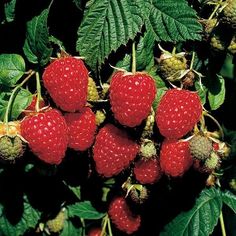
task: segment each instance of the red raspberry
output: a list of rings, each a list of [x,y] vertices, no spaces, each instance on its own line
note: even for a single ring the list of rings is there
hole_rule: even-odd
[[[134,171],[135,177],[141,184],[152,184],[158,181],[160,178],[162,174],[159,161],[156,159],[151,159],[147,160],[140,160],[135,163]]]
[[[131,234],[136,231],[137,231],[141,223],[141,219],[140,215],[133,215],[133,214],[128,206],[124,197],[117,197],[113,199],[109,206],[109,208],[108,213],[110,217],[112,222],[115,224],[118,229],[127,233],[127,234]]]
[[[110,86],[110,96],[111,108],[113,112],[115,117],[121,124],[126,126],[133,127],[141,124],[142,121],[147,117],[150,112],[152,104],[155,98],[156,92],[156,88],[155,83],[152,77],[145,73],[127,74],[119,71],[113,75]]]
[[[81,59],[77,59],[73,57],[66,57],[57,59],[48,66],[45,70],[42,76],[45,88],[47,89],[50,95],[54,101],[62,110],[70,112],[74,112],[79,110],[85,106],[87,97],[88,79],[88,71],[85,66]]]
[[[87,236],[102,236],[104,235],[101,235],[102,231],[102,229],[100,228],[94,228],[90,229]]]
[[[164,172],[166,174],[174,177],[181,176],[190,168],[193,162],[193,158],[191,156],[189,146],[189,142],[180,141],[176,140],[170,140],[166,139],[162,144],[160,155],[160,162],[161,168]]]
[[[180,138],[185,135],[192,130],[194,126],[200,119],[202,112],[202,107],[200,99],[197,93],[182,89],[183,90],[177,89],[170,89],[166,93],[162,98],[156,112],[156,122],[161,134],[167,138]]]
[[[107,124],[101,129],[96,137],[96,139],[93,150],[93,155],[96,165],[96,169],[98,173],[106,177],[110,177],[119,174],[123,170],[128,167],[130,163],[136,156],[139,150],[139,146],[132,140],[130,139],[125,131],[119,129],[111,124]]]
[[[94,140],[96,129],[96,124],[95,115],[89,107],[86,107],[78,113],[69,113],[65,114],[65,118],[68,128],[68,133],[69,139],[68,146],[73,149],[76,150],[83,151],[89,148],[92,144]]]
[[[23,119],[21,123],[21,134],[28,142],[29,147],[31,148],[32,152],[42,160],[47,163],[52,164],[60,164],[65,154],[67,148],[68,138],[68,132],[66,123],[64,118],[58,110],[54,109],[49,109],[44,112],[35,113],[34,115],[28,116]]]

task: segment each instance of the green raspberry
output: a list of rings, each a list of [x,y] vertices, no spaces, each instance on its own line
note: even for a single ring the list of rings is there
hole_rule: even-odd
[[[226,1],[222,3],[226,5],[225,6],[223,9],[222,14],[222,20],[223,22],[228,24],[232,27],[235,27],[236,25],[236,1],[234,0],[226,0]]]
[[[195,158],[200,160],[204,160],[208,158],[210,155],[213,149],[212,142],[210,139],[204,136],[197,134],[199,135],[195,135],[190,141],[190,149],[191,155]]]
[[[187,61],[185,57],[183,56],[172,56],[170,57],[165,59],[161,59],[160,64],[160,72],[163,78],[164,78],[172,82],[174,81],[178,81],[180,78],[182,70],[183,71],[187,69]]]
[[[99,96],[98,91],[96,85],[94,81],[91,77],[89,77],[88,84],[88,89],[87,100],[90,101],[95,101],[99,100]]]
[[[205,169],[208,171],[212,171],[218,168],[220,164],[220,158],[217,154],[213,152],[209,158],[207,158],[204,164]]]
[[[232,55],[236,54],[236,36],[234,35],[231,41],[229,46],[228,47],[229,54],[230,52]]]
[[[63,229],[66,218],[66,216],[65,211],[61,210],[55,218],[47,221],[46,224],[46,225],[48,229],[51,233],[57,233],[61,231]]]
[[[10,137],[6,135],[0,138],[0,157],[2,160],[9,161],[13,162],[14,161],[22,156],[24,152],[24,148],[25,146],[23,142],[20,137],[16,136],[14,137]]]

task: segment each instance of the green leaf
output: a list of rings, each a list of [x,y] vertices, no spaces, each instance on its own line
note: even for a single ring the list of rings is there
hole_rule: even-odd
[[[227,53],[226,58],[220,72],[220,75],[223,77],[231,79],[235,79],[234,72],[234,68],[233,57],[234,59],[233,55],[229,54],[228,55]]]
[[[142,9],[144,9],[144,4],[143,0],[122,0],[118,1],[114,0],[90,0],[87,4],[83,20],[78,30],[78,38],[76,46],[77,51],[79,51],[81,56],[85,57],[86,63],[94,70],[102,64],[112,51],[116,51],[120,46],[127,43],[129,39],[133,39],[140,30],[143,24]]]
[[[143,35],[145,36],[141,37],[139,42],[137,45],[136,56],[137,54],[136,62],[137,70],[141,71],[142,70],[146,69],[146,68],[154,65],[154,55],[153,51],[155,40],[153,33],[149,30]]]
[[[4,4],[4,9],[6,22],[10,22],[14,21],[15,16],[15,12],[16,0],[12,0]]]
[[[73,187],[68,185],[69,188],[75,195],[80,201],[81,198],[81,190],[80,186],[76,187]]]
[[[217,76],[211,84],[208,89],[209,89],[208,94],[208,98],[211,109],[214,110],[218,109],[223,103],[225,99],[225,81],[223,77],[218,75]]]
[[[132,63],[131,60],[131,56],[130,54],[126,54],[122,60],[118,61],[118,62],[115,67],[125,69],[127,71],[131,71],[131,67]]]
[[[50,47],[49,40],[49,34],[47,26],[47,21],[49,10],[50,9],[44,9],[40,15],[36,16],[31,20],[27,22],[27,26],[26,39],[23,48],[25,54],[27,58],[30,62],[35,64],[39,64],[43,66],[48,63],[49,60],[52,52],[52,48]]]
[[[178,41],[195,40],[200,40],[201,38],[200,34],[202,30],[201,24],[197,21],[197,16],[195,11],[189,6],[188,7],[187,1],[183,0],[167,0],[163,1],[157,0],[148,1],[150,2],[146,4],[149,9],[149,19],[146,23],[150,29],[151,27],[157,41],[167,41],[174,42]]]
[[[18,117],[27,106],[31,103],[32,99],[32,95],[28,90],[21,88],[17,94],[13,102],[12,107],[9,118],[9,120],[14,120],[18,118]],[[4,116],[7,108],[9,97],[10,99],[10,95],[9,91],[5,91],[7,92],[2,92],[2,97],[0,97],[0,120],[4,120]]]
[[[24,60],[20,55],[16,54],[1,54],[0,57],[0,84],[2,84],[6,86],[12,86],[21,78],[25,71],[25,64]]]
[[[205,236],[210,235],[213,231],[218,221],[219,216],[222,208],[222,196],[220,190],[213,188],[208,189],[204,189],[199,197],[196,202],[194,207],[188,212],[184,212],[179,215],[171,222],[166,226],[160,236]]]
[[[70,217],[74,217],[76,216],[85,219],[99,219],[103,217],[106,214],[98,212],[92,205],[90,201],[83,201],[85,202],[80,202],[73,205],[71,205],[67,207],[68,211],[68,216]]]
[[[201,100],[201,103],[204,105],[206,102],[207,91],[208,91],[207,87],[202,84],[201,86],[199,80],[197,80],[194,85],[195,85],[195,89],[196,89]]]
[[[235,215],[236,213],[236,195],[228,191],[224,192],[223,191],[222,197],[223,201],[230,209],[234,211]]]
[[[1,224],[0,231],[0,235],[11,236],[19,236],[24,234],[27,230],[31,228],[35,228],[36,224],[37,224],[40,217],[40,213],[33,208],[32,207],[27,201],[25,201],[24,206],[24,210],[22,216],[20,220],[17,224],[13,225],[10,223],[4,214],[4,212],[0,218],[0,226]]]
[[[66,221],[64,225],[63,230],[60,234],[60,236],[71,236],[69,235],[73,236],[71,235],[82,236],[83,234],[83,229],[81,228],[77,228],[71,223],[73,222],[67,221]]]

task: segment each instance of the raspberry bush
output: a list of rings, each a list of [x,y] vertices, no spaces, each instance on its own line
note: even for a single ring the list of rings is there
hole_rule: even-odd
[[[24,236],[37,235],[84,236],[89,235],[104,236],[147,235],[151,236],[236,235],[236,130],[234,109],[236,98],[235,68],[236,4],[235,0],[66,0],[25,1],[8,0],[0,3],[0,33],[1,37],[0,52],[0,236]]]

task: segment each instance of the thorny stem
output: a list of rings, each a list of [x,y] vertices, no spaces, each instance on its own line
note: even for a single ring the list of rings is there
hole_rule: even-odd
[[[31,71],[33,70],[29,71],[29,75],[19,84],[14,88],[9,99],[6,110],[4,117],[4,123],[6,124],[7,130],[7,134],[8,132],[8,121],[10,109],[13,101],[18,90],[19,89],[29,80],[31,76],[35,74],[35,71]]]
[[[136,72],[136,55],[135,42],[133,42],[132,45],[132,73],[135,74]]]
[[[39,103],[40,105],[40,101],[42,98],[41,91],[41,87],[39,74],[40,73],[36,72],[36,80],[37,94],[37,98],[36,102],[35,107],[36,112],[39,112],[40,108]]]
[[[226,236],[226,232],[225,227],[223,215],[222,211],[221,210],[220,217],[220,224],[221,226],[222,236]]]

